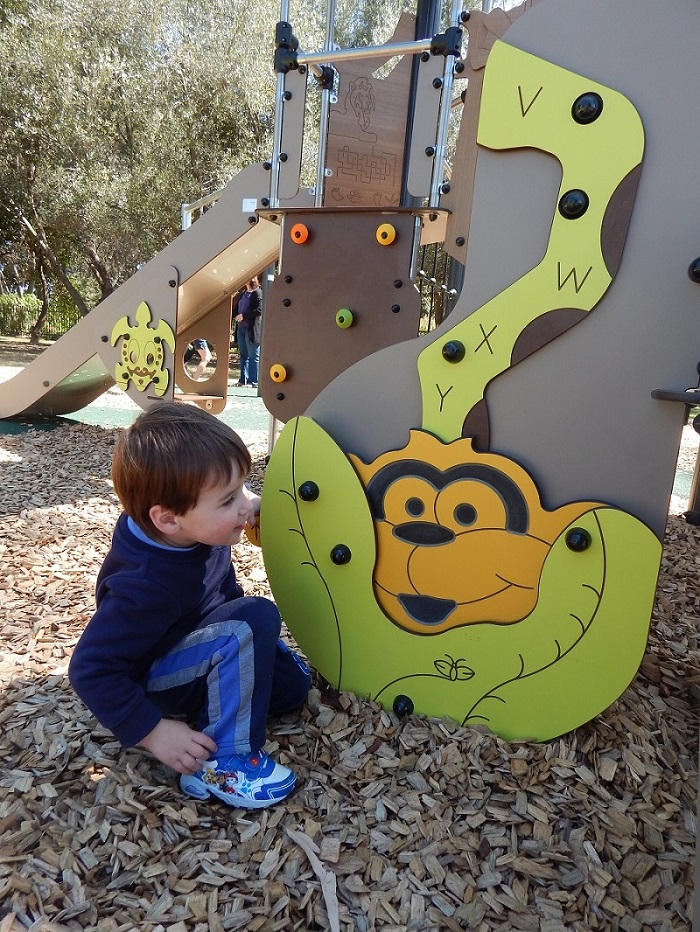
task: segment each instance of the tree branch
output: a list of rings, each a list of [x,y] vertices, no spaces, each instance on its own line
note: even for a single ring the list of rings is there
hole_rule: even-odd
[[[24,214],[20,214],[20,222],[24,228],[34,249],[38,256],[40,262],[45,258],[55,276],[60,280],[83,317],[87,316],[89,309],[80,294],[70,281],[67,274],[48,244],[42,230],[38,233]]]

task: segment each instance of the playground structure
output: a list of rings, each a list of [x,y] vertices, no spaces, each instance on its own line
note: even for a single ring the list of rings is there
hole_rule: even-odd
[[[469,34],[467,58],[453,70],[469,80],[451,180],[428,196],[434,224],[445,210],[444,249],[465,264],[464,287],[450,316],[425,338],[393,343],[345,370],[311,401],[303,416],[288,418],[267,468],[261,518],[263,551],[271,586],[287,623],[314,665],[337,687],[368,695],[397,712],[412,710],[484,726],[509,739],[547,739],[581,725],[611,704],[634,678],[645,649],[682,426],[695,392],[697,349],[692,338],[698,299],[695,209],[683,192],[692,189],[694,135],[684,118],[700,68],[689,36],[699,11],[682,0],[659,15],[649,2],[588,0],[564,5],[544,1],[509,12],[474,13],[462,24]],[[327,241],[320,218],[284,218],[280,272],[266,311],[269,322],[295,307],[291,288],[308,286],[321,263],[307,244]],[[673,50],[674,68],[651,77],[646,54],[651,47]],[[286,367],[276,376],[283,405],[293,388]],[[284,288],[288,254],[296,266]],[[299,250],[309,250],[308,268],[298,258]],[[402,242],[397,228],[388,252]]]
[[[277,115],[272,159],[233,178],[215,206],[15,379],[0,386],[0,416],[67,413],[86,404],[116,381],[141,407],[177,395],[218,414],[226,403],[226,366],[204,385],[188,379],[183,352],[194,337],[228,350],[232,296],[251,275],[278,259],[279,274],[267,293],[260,387],[267,409],[285,425],[269,459],[262,504],[262,545],[271,586],[287,624],[315,667],[335,686],[373,697],[398,713],[409,709],[487,726],[504,737],[546,739],[582,724],[612,703],[631,682],[645,648],[680,437],[699,355],[692,339],[697,309],[694,131],[689,118],[700,69],[693,40],[699,14],[691,0],[676,0],[661,16],[649,0],[582,0],[568,4],[529,0],[516,10],[465,13],[453,4],[447,27],[420,39],[412,17],[404,17],[386,47],[361,50],[335,50],[330,27],[324,51],[301,52],[284,6],[276,37]],[[415,287],[417,251],[435,242],[464,267],[464,287],[451,314],[427,337],[417,338],[420,305]],[[324,125],[315,191],[299,190],[303,117],[309,72],[319,81]],[[455,161],[448,181],[444,170],[447,129],[461,80],[467,84]],[[651,46],[673,51],[673,69],[649,69]],[[373,76],[378,62],[397,56],[400,64],[382,83]]]
[[[217,205],[143,267],[25,369],[0,386],[0,416],[7,418],[19,415],[63,415],[82,408],[116,383],[142,408],[156,400],[174,397],[176,384],[186,398],[215,413],[221,412],[226,404],[232,297],[251,275],[275,260],[280,245],[277,226],[256,216],[255,208],[269,187],[269,177],[261,166],[251,166],[236,176],[224,190]],[[195,338],[206,339],[227,363],[219,366],[204,384],[190,379],[184,358],[188,344]]]

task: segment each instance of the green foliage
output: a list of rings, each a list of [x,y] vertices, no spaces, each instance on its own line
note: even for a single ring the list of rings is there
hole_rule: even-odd
[[[63,292],[48,252],[77,285],[88,308],[156,254],[180,232],[180,205],[219,189],[245,165],[265,161],[271,155],[275,105],[274,41],[279,9],[265,0],[118,0],[83,0],[79,3],[50,0],[4,0],[0,18],[0,271],[14,287],[38,289],[41,270],[48,277],[52,303]],[[390,37],[402,11],[416,8],[412,0],[339,0],[333,42],[342,47],[380,44]],[[324,47],[326,7],[306,0],[292,0],[289,18],[302,50],[316,51]],[[308,136],[304,183],[314,183],[319,97],[310,86]],[[101,289],[86,293],[84,283],[99,280]],[[41,249],[32,231],[47,245]]]
[[[23,296],[12,294],[0,294],[0,333],[4,336],[18,336],[28,334],[37,318],[41,307],[41,302],[36,296],[29,294]]]
[[[263,160],[270,154],[274,95],[272,63],[274,28],[267,5],[258,0],[239,6],[216,0],[128,0],[104,3],[90,0],[80,4],[56,4],[50,0],[37,0],[30,12],[17,3],[13,16],[0,21],[0,176],[4,181],[0,209],[0,238],[19,247],[26,237],[20,218],[44,230],[50,247],[63,266],[90,275],[92,253],[103,263],[116,286],[170,241],[179,231],[180,204],[221,186],[246,163]]]

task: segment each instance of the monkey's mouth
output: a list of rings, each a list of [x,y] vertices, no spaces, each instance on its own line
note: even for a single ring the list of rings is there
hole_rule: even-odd
[[[435,597],[402,593],[397,596],[399,602],[406,613],[416,622],[430,626],[439,625],[445,621],[458,605],[453,599],[443,599]]]

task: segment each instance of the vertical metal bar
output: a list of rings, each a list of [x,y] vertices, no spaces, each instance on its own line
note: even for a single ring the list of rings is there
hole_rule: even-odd
[[[276,80],[275,107],[275,117],[271,166],[270,207],[279,207],[279,175],[283,112],[283,100],[285,77],[284,73],[278,73]],[[288,22],[290,6],[290,0],[281,0],[280,7],[280,22]]]
[[[420,216],[415,216],[413,224],[413,240],[412,251],[410,260],[409,273],[410,280],[414,282],[417,272],[418,255],[420,247],[420,234],[422,222]]]
[[[414,126],[418,78],[418,70],[420,66],[419,55],[414,53],[411,74],[411,84],[408,101],[406,130],[404,146],[404,161],[401,184],[400,205],[404,207],[419,204],[421,199],[410,196],[407,188],[408,168],[408,156]],[[432,37],[438,30],[441,6],[441,0],[418,0],[416,11],[416,24],[414,37],[416,41]],[[420,249],[420,233],[422,226],[422,219],[416,215],[413,226],[413,244],[409,270],[410,279],[414,282],[417,272],[418,257]],[[419,292],[423,295],[424,285],[421,279]]]
[[[688,501],[688,508],[684,515],[688,523],[695,525],[700,524],[700,450],[698,450],[696,461],[694,469]]]
[[[317,208],[323,206],[327,149],[328,123],[330,107],[330,99],[332,88],[322,88],[318,155],[314,204]],[[329,52],[333,49],[335,29],[335,15],[336,9],[335,0],[328,0],[326,23],[326,32],[323,51]]]
[[[420,199],[410,195],[407,188],[408,170],[408,155],[410,151],[415,117],[415,110],[420,62],[420,54],[413,54],[409,95],[408,99],[407,116],[404,149],[404,161],[402,175],[400,203],[402,207],[413,206],[420,203]],[[416,12],[416,21],[414,39],[419,40],[434,36],[438,32],[441,7],[441,0],[418,0]]]
[[[270,207],[279,207],[279,173],[282,130],[283,98],[285,79],[285,74],[278,73],[276,81],[275,117],[273,141],[272,164],[272,172],[270,192]],[[278,426],[276,418],[270,414],[268,432],[268,457],[271,453],[277,438]],[[280,21],[289,22],[290,0],[281,0],[280,7]]]
[[[438,206],[440,197],[446,149],[446,145],[451,109],[451,98],[454,81],[454,61],[451,55],[446,55],[443,76],[442,99],[434,160],[434,169],[429,202],[429,206]],[[462,6],[461,0],[453,0],[450,22],[450,26],[458,26],[460,22],[460,17]]]

